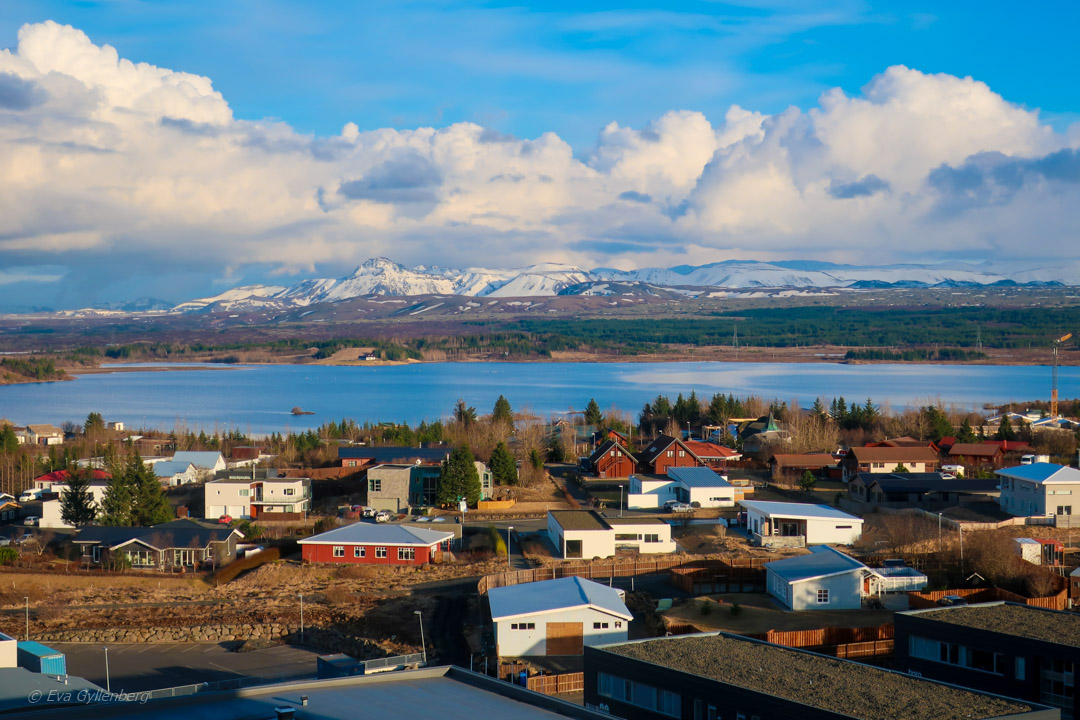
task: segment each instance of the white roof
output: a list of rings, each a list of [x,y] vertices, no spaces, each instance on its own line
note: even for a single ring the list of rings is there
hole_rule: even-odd
[[[341,544],[407,546],[431,546],[454,538],[454,532],[441,532],[395,524],[378,524],[363,522],[357,522],[306,539],[300,540],[298,544]]]
[[[496,620],[575,608],[590,607],[629,621],[633,618],[617,589],[575,576],[490,589],[488,595],[492,618]]]
[[[863,519],[826,505],[816,504],[780,502],[768,501],[751,501],[743,500],[738,503],[747,509],[769,517],[775,516],[789,518],[821,519],[840,520],[862,523]]]

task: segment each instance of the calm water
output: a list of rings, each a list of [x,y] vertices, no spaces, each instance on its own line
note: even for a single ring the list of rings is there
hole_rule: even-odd
[[[613,405],[636,414],[645,402],[662,393],[672,396],[694,390],[704,398],[718,392],[798,400],[807,408],[817,396],[889,402],[895,407],[940,399],[943,403],[977,407],[986,402],[1023,401],[1050,396],[1050,367],[1007,366],[870,365],[754,363],[439,363],[370,368],[315,366],[197,366],[201,369],[178,372],[129,372],[81,376],[76,381],[0,387],[0,416],[20,422],[81,423],[92,410],[133,427],[172,429],[180,424],[196,431],[232,428],[256,434],[313,428],[330,419],[408,421],[434,420],[449,415],[459,396],[485,414],[502,392],[517,410],[528,408],[541,415],[582,407],[594,396],[604,411]],[[1080,367],[1061,368],[1061,397],[1080,396]],[[296,405],[316,415],[293,417],[289,412]]]

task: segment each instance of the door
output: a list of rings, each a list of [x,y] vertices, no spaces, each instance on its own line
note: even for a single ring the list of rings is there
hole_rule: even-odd
[[[583,651],[583,624],[579,622],[549,622],[546,626],[546,655],[581,655]]]

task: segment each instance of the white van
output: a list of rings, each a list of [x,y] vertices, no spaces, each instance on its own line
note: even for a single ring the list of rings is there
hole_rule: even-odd
[[[1042,455],[1028,454],[1021,457],[1020,462],[1021,465],[1030,465],[1036,463],[1048,463],[1050,459],[1048,455]]]
[[[941,474],[951,479],[964,475],[965,469],[964,465],[954,464],[945,464],[940,467]]]
[[[19,496],[18,501],[22,503],[32,502],[41,498],[43,491],[39,489],[27,489]]]

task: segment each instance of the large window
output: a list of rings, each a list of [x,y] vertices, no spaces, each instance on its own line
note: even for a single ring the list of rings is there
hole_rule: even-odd
[[[912,657],[958,666],[982,672],[1000,675],[1006,675],[1006,657],[1001,653],[968,647],[955,643],[945,642],[912,635],[909,640],[909,652]],[[1023,666],[1019,659],[1014,670],[1020,676],[1023,672]]]
[[[599,695],[676,718],[681,717],[681,696],[677,693],[656,688],[650,685],[617,677],[603,672],[597,674]]]
[[[1053,659],[1044,659],[1041,675],[1041,701],[1047,704],[1068,711],[1063,713],[1062,718],[1071,717],[1071,711],[1074,702],[1075,686],[1075,664],[1073,660]]]
[[[369,492],[381,492],[381,479],[375,479],[369,478]]]
[[[398,548],[397,552],[397,556],[399,560],[415,560],[415,549],[410,547],[411,548]]]
[[[366,555],[366,548],[363,546],[354,546],[353,548],[354,554],[354,558],[364,558]]]
[[[614,536],[616,541],[636,541],[640,540],[640,535],[635,533],[618,533]]]

